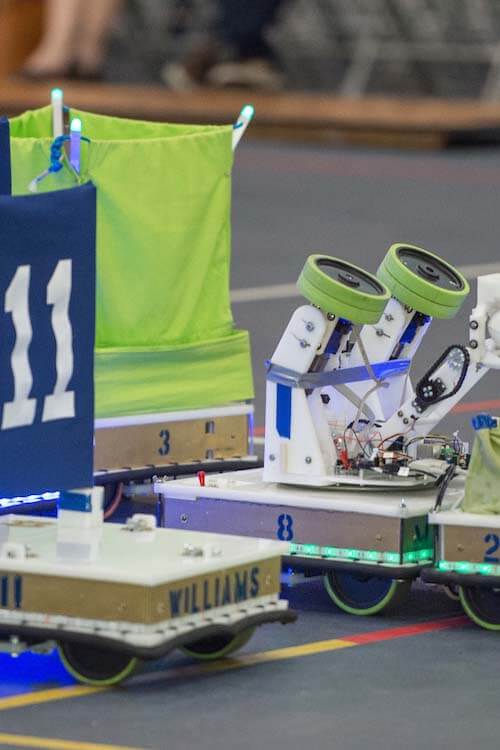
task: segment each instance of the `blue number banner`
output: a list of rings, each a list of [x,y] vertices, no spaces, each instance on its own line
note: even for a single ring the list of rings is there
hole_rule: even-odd
[[[93,485],[93,449],[94,403],[93,367],[95,327],[95,267],[96,189],[90,182],[70,189],[42,194],[14,197],[0,194],[0,497],[14,497]]]
[[[0,118],[0,195],[10,195],[11,191],[11,174],[10,151],[9,124],[7,118]]]

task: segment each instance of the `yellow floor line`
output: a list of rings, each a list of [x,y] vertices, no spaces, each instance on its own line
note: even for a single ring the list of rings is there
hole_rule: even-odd
[[[81,685],[76,686],[51,689],[29,692],[0,699],[0,711],[32,705],[88,695],[98,692],[102,692],[105,688],[100,688]]]
[[[53,738],[45,738],[34,736],[17,735],[0,733],[0,746],[5,745],[13,747],[30,748],[34,750],[142,750],[128,746],[122,746],[89,742],[76,741]]]
[[[149,675],[139,676],[135,683],[162,681],[171,678],[183,678],[210,673],[227,671],[276,661],[285,660],[359,645],[350,641],[339,639],[332,639],[255,653],[245,654],[238,657],[225,659],[215,662],[197,663],[170,669]],[[85,696],[111,689],[109,688],[100,688],[81,685],[37,691],[22,694],[0,699],[0,711],[26,707],[32,705]]]
[[[224,659],[219,661],[193,664],[169,669],[149,675],[140,676],[134,680],[135,684],[161,681],[171,678],[183,678],[217,672],[222,672],[272,662],[322,653],[355,646],[359,644],[347,640],[337,639],[332,639],[255,653],[245,654],[238,657]]]

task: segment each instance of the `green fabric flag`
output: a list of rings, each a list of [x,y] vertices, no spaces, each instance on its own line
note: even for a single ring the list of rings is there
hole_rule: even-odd
[[[90,145],[82,142],[80,181],[92,180],[97,188],[97,276],[95,381],[96,389],[96,417],[130,415],[209,407],[253,398],[253,390],[248,332],[234,329],[229,296],[231,171],[233,163],[232,126],[201,126],[152,123],[105,116],[71,109],[71,118],[80,117]],[[51,106],[10,119],[13,194],[27,193],[30,181],[48,167],[52,139]],[[74,186],[76,178],[66,162],[64,169],[39,183],[39,192]]]
[[[465,493],[461,508],[464,512],[500,514],[500,421],[481,415],[475,420],[482,420],[478,427],[476,425],[476,435],[466,482]]]

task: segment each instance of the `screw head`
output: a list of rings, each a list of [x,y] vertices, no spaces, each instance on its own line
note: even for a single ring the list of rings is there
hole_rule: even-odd
[[[333,321],[335,319],[335,315],[331,313],[327,313],[327,318],[329,321]]]
[[[270,454],[269,456],[269,460],[271,461],[275,461],[276,458],[274,454]]]
[[[188,516],[186,514],[182,514],[180,517],[181,522],[183,523],[187,523],[188,519]]]
[[[403,415],[403,411],[399,410],[397,413],[398,418],[399,417],[402,417]]]
[[[310,456],[306,456],[305,460],[306,464],[311,464],[312,462],[312,458]]]
[[[390,322],[394,320],[394,316],[393,315],[389,313],[390,314],[385,314],[385,316],[384,316],[387,321]]]
[[[479,326],[479,323],[476,321],[474,320],[470,322],[470,328],[474,330],[477,330]]]
[[[314,331],[315,329],[314,323],[310,321],[308,321],[307,323],[306,321],[306,326],[305,326],[307,331],[310,332]]]
[[[478,342],[475,340],[471,340],[469,341],[469,345],[472,349],[476,349],[478,346]]]
[[[409,425],[409,420],[406,416],[403,420],[403,424],[407,425],[408,423]]]

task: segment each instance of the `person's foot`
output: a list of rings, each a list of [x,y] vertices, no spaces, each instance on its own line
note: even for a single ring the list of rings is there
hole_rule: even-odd
[[[183,62],[175,63],[166,63],[161,70],[161,78],[168,87],[175,90],[191,90],[207,84],[207,77],[210,71],[216,63],[219,57],[219,47],[210,41],[197,47],[187,56]]]
[[[70,77],[74,74],[75,68],[73,54],[66,54],[66,51],[61,51],[57,50],[57,53],[46,47],[40,46],[27,58],[23,66],[17,73],[23,77],[35,80],[45,80]]]
[[[284,79],[279,70],[266,59],[257,58],[240,61],[218,63],[211,68],[206,77],[207,84],[217,87],[241,87],[275,91],[284,87]]]

